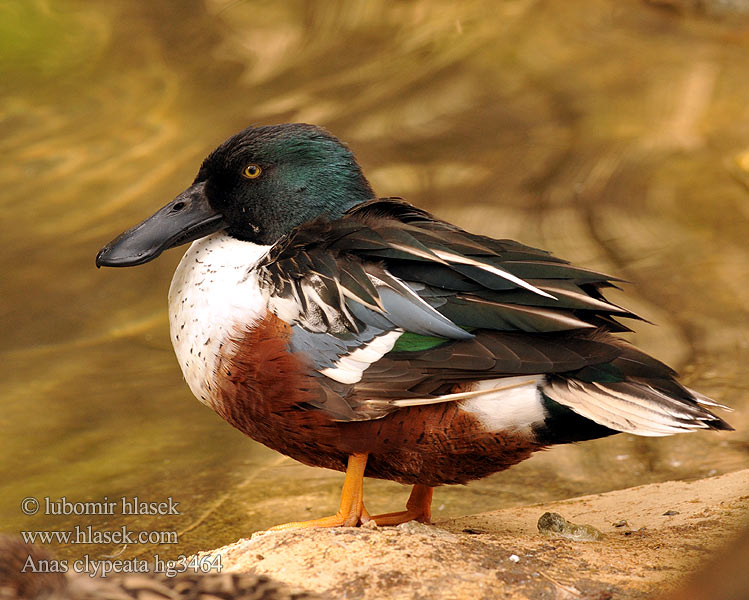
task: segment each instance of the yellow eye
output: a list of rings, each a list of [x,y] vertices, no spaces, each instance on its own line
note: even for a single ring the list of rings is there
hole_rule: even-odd
[[[255,164],[250,164],[244,168],[242,174],[244,178],[250,179],[254,179],[260,176],[262,170],[259,165]]]

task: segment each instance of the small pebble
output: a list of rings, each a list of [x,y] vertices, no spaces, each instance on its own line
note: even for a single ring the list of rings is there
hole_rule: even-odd
[[[557,513],[545,512],[539,519],[537,525],[539,532],[545,535],[570,539],[574,541],[596,541],[602,539],[602,533],[595,528],[589,525],[579,525],[568,521],[563,517]]]
[[[509,560],[514,563],[518,563],[520,561],[520,557],[518,555],[514,554],[513,554],[509,556]]]
[[[678,511],[673,510],[669,510],[665,512],[664,511],[663,516],[672,516],[680,514]]]
[[[629,525],[628,522],[625,520],[621,520],[619,521],[612,524],[612,526],[618,528],[627,526],[626,527],[630,526]]]

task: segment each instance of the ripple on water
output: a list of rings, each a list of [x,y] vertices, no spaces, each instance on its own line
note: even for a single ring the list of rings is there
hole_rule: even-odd
[[[159,549],[165,555],[221,545],[274,523],[320,516],[337,506],[341,474],[302,466],[242,437],[189,395],[168,343],[165,296],[179,251],[137,269],[95,271],[92,258],[101,245],[166,202],[190,182],[203,156],[225,137],[251,122],[316,121],[350,142],[381,195],[401,195],[447,219],[484,234],[515,238],[633,282],[611,296],[659,326],[637,323],[633,341],[684,371],[684,382],[738,409],[728,417],[737,433],[687,435],[655,440],[622,436],[544,452],[510,470],[470,485],[437,490],[434,511],[438,518],[670,479],[694,478],[748,466],[749,393],[744,374],[749,351],[749,249],[746,244],[746,118],[749,84],[743,70],[748,43],[735,21],[689,20],[639,4],[598,3],[385,2],[330,4],[266,3],[260,12],[250,3],[218,0],[157,3],[14,0],[0,11],[0,73],[15,84],[0,97],[0,147],[12,160],[0,161],[6,223],[0,265],[5,285],[0,304],[4,319],[0,368],[3,391],[0,520],[9,528],[64,529],[80,522],[70,517],[23,517],[17,506],[23,496],[65,496],[79,500],[136,495],[179,500],[185,514],[169,519],[102,517],[85,521],[92,526],[174,529],[182,533],[180,547]],[[368,509],[380,513],[401,508],[408,490],[391,482],[367,481]],[[59,548],[59,556],[103,556],[117,547]],[[125,557],[154,549],[127,548]]]

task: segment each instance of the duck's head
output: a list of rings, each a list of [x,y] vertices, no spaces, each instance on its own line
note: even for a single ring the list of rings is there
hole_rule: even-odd
[[[167,249],[187,243],[221,230],[238,239],[266,245],[274,243],[298,225],[317,218],[337,219],[354,206],[375,196],[350,150],[335,137],[318,127],[305,124],[285,124],[246,129],[225,141],[205,159],[192,185],[149,218],[125,232],[101,249],[96,258],[97,266],[125,267],[139,265],[154,259]]]

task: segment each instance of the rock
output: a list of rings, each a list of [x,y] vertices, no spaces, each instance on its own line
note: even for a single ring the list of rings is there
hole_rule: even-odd
[[[359,598],[365,600],[495,598],[515,599],[562,598],[600,600],[607,598],[623,600],[647,597],[672,587],[702,565],[724,541],[735,536],[747,522],[749,511],[749,469],[694,482],[667,482],[572,499],[539,506],[517,507],[441,522],[431,526],[414,522],[391,528],[343,528],[331,530],[291,530],[272,532],[219,549],[226,572],[263,574],[298,588],[305,588],[330,599]],[[564,514],[574,521],[587,523],[604,535],[595,544],[539,534],[537,525],[540,512]],[[664,519],[662,515],[668,509],[679,513]],[[618,524],[626,518],[625,530]]]
[[[570,539],[574,541],[599,541],[603,536],[600,531],[589,525],[578,525],[568,521],[558,513],[545,512],[540,518],[537,525],[539,532],[545,535]]]

